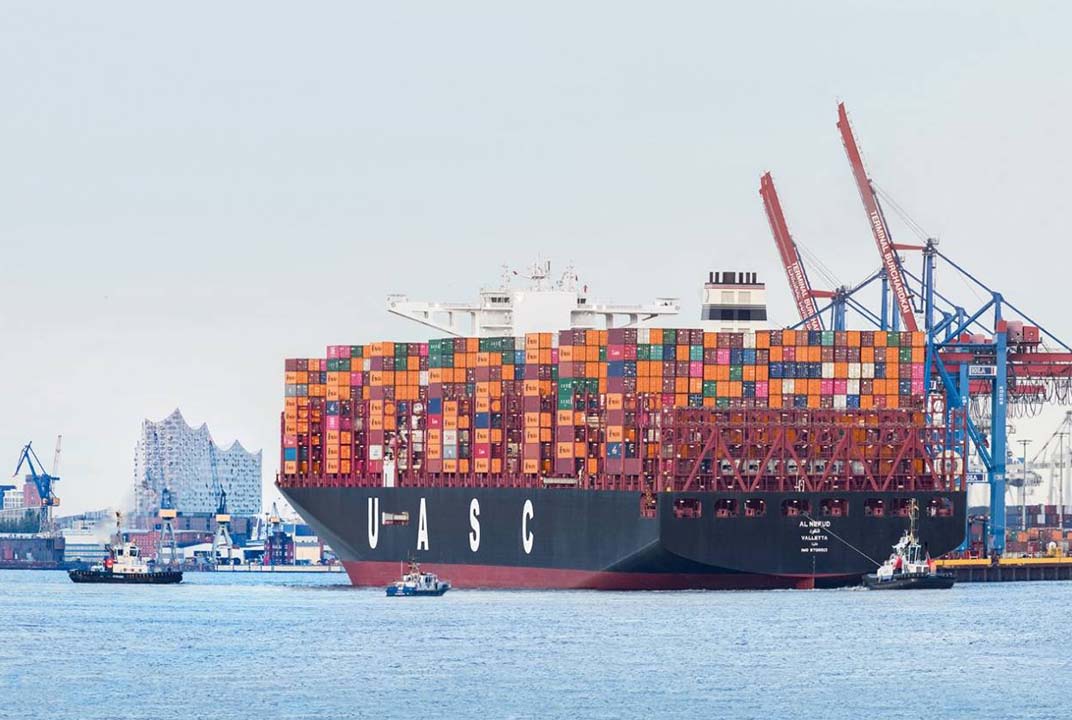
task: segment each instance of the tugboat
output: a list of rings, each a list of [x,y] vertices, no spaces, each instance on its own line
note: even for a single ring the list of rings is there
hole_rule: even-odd
[[[881,565],[875,573],[863,575],[863,581],[866,587],[877,590],[896,589],[947,589],[953,586],[955,579],[952,574],[938,572],[933,561],[923,549],[916,535],[916,525],[918,518],[918,506],[913,499],[910,508],[910,527],[893,547],[893,551],[887,561]]]
[[[441,596],[447,592],[451,586],[450,581],[440,580],[436,574],[422,572],[417,562],[411,560],[409,571],[403,575],[402,579],[387,586],[386,593],[387,597],[410,596],[427,596],[436,597]]]
[[[70,579],[76,583],[117,583],[140,584],[174,584],[182,581],[183,574],[180,570],[158,569],[153,562],[145,560],[135,544],[124,540],[119,529],[120,513],[116,512],[116,535],[113,543],[106,545],[109,556],[100,564],[96,564],[87,569],[73,569],[68,571]]]

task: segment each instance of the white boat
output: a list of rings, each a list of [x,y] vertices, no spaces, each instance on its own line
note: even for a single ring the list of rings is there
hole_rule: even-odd
[[[433,573],[421,572],[418,563],[411,561],[409,571],[403,575],[402,579],[387,586],[386,595],[390,597],[411,596],[431,596],[435,597],[442,596],[452,587],[449,581],[441,580]]]

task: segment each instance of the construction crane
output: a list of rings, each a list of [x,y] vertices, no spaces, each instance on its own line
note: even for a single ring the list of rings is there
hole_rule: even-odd
[[[898,317],[906,331],[918,331],[912,297],[897,251],[901,249],[923,249],[915,245],[898,245],[893,242],[888,226],[876,193],[864,166],[861,154],[850,125],[844,104],[839,102],[837,124],[868,219],[882,262],[885,275],[883,281],[883,307],[887,296],[887,286],[896,306],[897,313],[893,317],[895,331]]]
[[[815,297],[833,297],[834,293],[813,290],[796,245],[789,231],[770,172],[766,172],[761,178],[759,192],[762,198],[775,243],[782,261],[792,295],[805,330],[822,331],[824,326],[815,301]],[[838,323],[838,314],[835,307],[835,330]]]
[[[49,532],[52,528],[52,509],[60,504],[60,498],[54,494],[53,485],[59,481],[59,477],[45,472],[43,464],[38,457],[32,447],[32,441],[25,445],[20,454],[13,476],[17,478],[25,462],[29,471],[31,480],[34,484],[41,501],[40,532]],[[58,465],[60,440],[58,436],[56,453],[54,459],[54,472]]]

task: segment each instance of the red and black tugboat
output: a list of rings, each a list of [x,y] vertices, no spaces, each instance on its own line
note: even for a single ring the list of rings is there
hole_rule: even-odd
[[[138,547],[134,543],[124,540],[119,528],[120,514],[116,513],[117,528],[114,542],[106,546],[110,555],[102,563],[94,565],[87,569],[73,569],[68,571],[70,579],[76,583],[172,584],[182,582],[183,575],[182,571],[165,568],[158,568],[154,563],[143,558]]]

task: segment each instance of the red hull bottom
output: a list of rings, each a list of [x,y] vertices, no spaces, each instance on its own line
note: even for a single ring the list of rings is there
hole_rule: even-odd
[[[738,574],[622,573],[618,572],[455,564],[422,563],[421,568],[451,582],[454,588],[561,589],[634,590],[733,589],[813,589],[818,578]],[[370,561],[343,562],[353,586],[384,586],[397,580],[405,570],[401,563]],[[819,582],[824,585],[837,578],[819,578]]]

